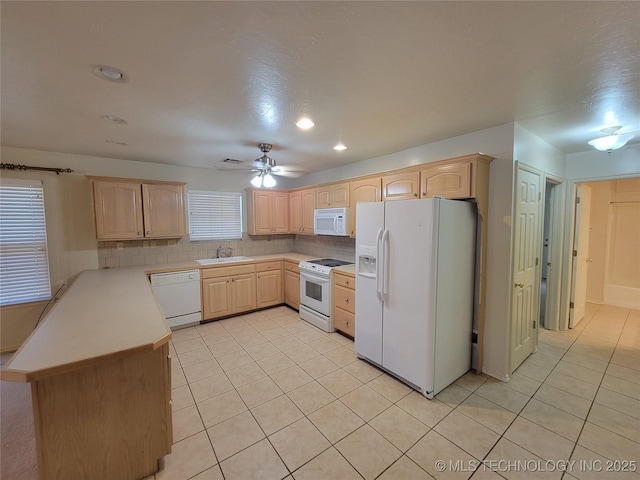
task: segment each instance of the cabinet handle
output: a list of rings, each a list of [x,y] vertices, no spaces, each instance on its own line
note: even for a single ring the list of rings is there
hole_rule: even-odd
[[[152,233],[149,231],[148,230],[146,234],[149,235]]]
[[[523,288],[524,287],[524,283],[515,283],[515,287]]]
[[[347,328],[349,325],[349,320],[347,320],[345,321]]]
[[[349,281],[347,279],[345,283],[347,284],[345,285],[349,285]]]
[[[417,197],[419,195],[416,193],[414,193],[414,197]]]
[[[349,303],[349,299],[347,297],[345,300],[345,303],[349,304],[347,303]]]
[[[137,233],[138,236],[141,236],[142,234],[139,230]]]
[[[427,195],[426,191],[425,193],[424,191],[422,194],[423,197],[426,197]]]

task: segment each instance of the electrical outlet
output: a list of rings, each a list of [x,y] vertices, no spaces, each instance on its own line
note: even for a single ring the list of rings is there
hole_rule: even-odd
[[[124,250],[124,246],[123,242],[117,242],[116,245],[117,250]]]
[[[167,246],[171,247],[175,247],[177,245],[177,241],[174,239],[169,239],[167,242]]]

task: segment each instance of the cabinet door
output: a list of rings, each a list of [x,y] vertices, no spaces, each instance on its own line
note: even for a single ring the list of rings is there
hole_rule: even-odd
[[[421,198],[428,198],[436,196],[441,196],[447,198],[467,198],[471,197],[471,174],[472,164],[470,162],[445,165],[426,168],[420,172],[421,182]]]
[[[333,184],[317,188],[316,191],[316,196],[317,208],[336,208],[349,207],[349,182],[344,182],[346,183]]]
[[[266,307],[283,303],[282,274],[282,270],[278,269],[279,270],[261,272],[257,273],[256,289],[257,303],[257,308]]]
[[[295,234],[302,233],[303,229],[303,223],[302,219],[303,213],[302,198],[302,194],[301,190],[296,192],[289,192],[289,231]]]
[[[231,304],[230,277],[221,277],[217,278],[206,279],[202,280],[202,311],[203,319],[209,319],[216,318],[228,315],[232,313],[231,308]]]
[[[256,307],[256,276],[253,274],[239,275],[231,277],[231,313],[238,313],[255,309]]]
[[[356,237],[356,207],[357,203],[366,202],[377,202],[381,201],[381,186],[382,182],[380,177],[355,181],[350,183],[350,237]]]
[[[143,238],[143,218],[141,184],[136,182],[110,182],[94,181],[93,186],[96,233],[97,240],[119,240]]]
[[[300,295],[300,285],[299,274],[292,270],[285,270],[284,274],[285,292],[284,300],[286,304],[296,309],[300,308],[299,307]]]
[[[333,308],[333,314],[334,328],[335,328],[352,337],[356,336],[355,335],[355,318],[354,314],[339,308]]]
[[[185,233],[185,221],[183,197],[183,187],[179,185],[147,184],[142,184],[144,207],[143,211],[144,215],[145,237],[158,238],[171,238],[182,237]]]
[[[329,186],[325,186],[323,187],[319,187],[315,189],[316,197],[316,208],[331,208],[331,192]]]
[[[331,191],[332,202],[331,207],[334,208],[349,208],[349,202],[350,186],[348,182],[337,184],[333,185]]]
[[[273,201],[272,204],[272,233],[289,233],[289,211],[288,196],[287,192],[271,192]]]
[[[402,200],[415,199],[419,198],[419,172],[409,172],[391,175],[382,177],[382,201]]]
[[[302,200],[302,232],[306,234],[314,234],[314,211],[316,207],[316,194],[315,189],[309,189],[301,192]]]
[[[268,234],[273,233],[272,228],[272,223],[273,197],[271,192],[263,191],[255,191],[253,194],[254,209],[253,210],[255,230],[255,234]]]

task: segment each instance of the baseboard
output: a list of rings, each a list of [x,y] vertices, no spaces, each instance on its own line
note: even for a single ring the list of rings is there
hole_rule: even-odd
[[[607,284],[604,289],[604,303],[607,305],[617,306],[625,308],[640,309],[640,288],[629,287]]]
[[[504,382],[508,382],[510,380],[510,376],[508,375],[498,375],[488,370],[483,367],[482,372],[483,373],[496,379],[500,380]]]

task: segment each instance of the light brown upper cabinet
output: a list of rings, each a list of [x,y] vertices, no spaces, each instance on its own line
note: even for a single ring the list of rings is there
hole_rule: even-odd
[[[313,234],[314,230],[314,213],[316,196],[315,195],[315,189],[306,189],[290,192],[289,195],[289,228],[291,233],[300,234]]]
[[[439,165],[426,168],[420,171],[421,193],[421,198],[428,198],[436,196],[441,196],[447,198],[469,198],[473,196],[472,191],[472,162],[465,162],[446,165]]]
[[[350,182],[350,193],[349,191],[350,205],[349,219],[350,227],[350,237],[356,237],[356,204],[366,202],[377,202],[381,201],[381,189],[382,181],[381,177],[374,177]]]
[[[92,186],[96,236],[97,240],[124,240],[148,238],[177,238],[185,235],[184,192],[184,183],[147,181],[97,177],[88,177]]]
[[[349,207],[349,182],[330,184],[316,188],[316,208],[336,208]]]
[[[418,171],[411,171],[383,176],[382,179],[382,200],[385,201],[402,200],[415,199],[419,198],[419,188],[420,184]]]
[[[248,189],[247,192],[247,229],[249,234],[256,235],[266,235],[280,233],[289,233],[289,196],[288,192],[279,191],[257,190]]]

